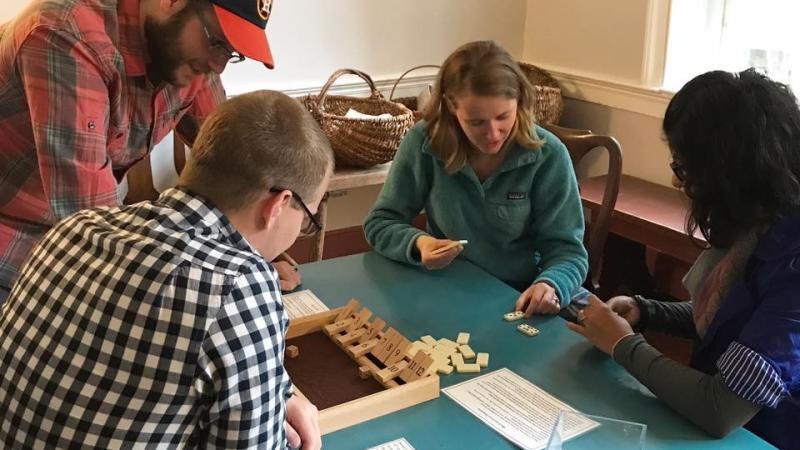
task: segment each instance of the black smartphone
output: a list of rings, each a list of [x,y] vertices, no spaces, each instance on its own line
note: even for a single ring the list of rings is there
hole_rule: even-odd
[[[586,306],[576,304],[571,302],[567,307],[564,308],[559,311],[558,315],[563,318],[563,319],[573,323],[578,323],[578,312]]]
[[[568,321],[574,323],[578,323],[578,312],[582,309],[588,306],[588,300],[591,293],[585,289],[581,289],[571,300],[570,304],[559,312],[558,315]]]

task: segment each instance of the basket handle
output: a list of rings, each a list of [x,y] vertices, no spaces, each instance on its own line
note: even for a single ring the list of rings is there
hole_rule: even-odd
[[[413,67],[405,71],[395,82],[391,90],[389,98],[390,102],[392,100],[396,89],[400,81],[409,73],[415,70],[423,68],[435,68],[439,70],[440,66],[427,64],[425,65],[421,65]]]
[[[356,69],[344,68],[336,71],[332,74],[321,90],[317,100],[317,107],[320,111],[324,110],[324,103],[329,89],[337,79],[343,75],[350,74],[358,76],[367,83],[371,90],[370,98],[383,98],[381,93],[377,89],[371,77],[364,72]]]

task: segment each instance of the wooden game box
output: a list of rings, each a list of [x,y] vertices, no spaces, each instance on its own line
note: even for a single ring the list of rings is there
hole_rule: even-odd
[[[346,306],[325,312],[292,320],[286,335],[286,352],[284,364],[292,380],[296,394],[304,397],[318,407],[321,433],[326,434],[439,397],[439,379],[430,356],[416,349],[408,340],[393,328],[383,330],[385,323],[380,317],[370,322],[371,312],[352,299]]]

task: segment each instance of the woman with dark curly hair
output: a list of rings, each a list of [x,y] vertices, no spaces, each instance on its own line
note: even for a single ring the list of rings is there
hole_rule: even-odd
[[[672,153],[673,184],[684,191],[692,202],[687,228],[691,235],[698,228],[710,244],[683,280],[692,301],[677,303],[659,302],[638,297],[614,297],[605,304],[593,297],[588,307],[579,314],[579,324],[567,324],[611,356],[671,407],[714,436],[723,436],[742,425],[780,448],[800,449],[800,440],[792,439],[800,422],[800,112],[791,89],[750,69],[737,74],[715,71],[695,77],[674,96],[665,113],[663,129]],[[694,339],[695,345],[690,368],[677,364],[650,346],[634,329],[666,332]]]

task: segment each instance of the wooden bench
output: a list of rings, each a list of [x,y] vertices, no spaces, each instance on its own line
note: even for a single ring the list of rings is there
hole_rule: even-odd
[[[606,282],[600,296],[608,296],[633,291],[644,294],[666,294],[677,299],[686,300],[688,296],[680,281],[707,243],[698,231],[691,240],[684,230],[690,201],[681,191],[624,174],[620,181],[619,193],[611,221],[609,241],[604,252],[604,278]],[[582,204],[591,212],[590,223],[599,208],[599,204],[605,184],[605,175],[580,180]],[[626,285],[628,290],[619,290],[620,283]]]
[[[693,242],[685,232],[686,218],[690,202],[681,191],[627,175],[622,175],[617,200],[611,222],[610,231],[689,264],[693,263],[706,243],[698,231]],[[584,179],[580,183],[582,204],[594,214],[599,208],[605,186],[606,175]]]
[[[680,281],[707,243],[698,232],[691,240],[684,230],[690,202],[681,191],[627,175],[622,175],[620,182],[620,187],[610,227],[610,233],[605,250],[600,297],[606,299],[614,295],[635,293],[657,298],[668,296],[680,300],[688,300],[688,295]],[[685,363],[689,361],[690,347],[689,341],[658,333],[646,333],[648,341],[675,360]],[[605,185],[605,176],[586,178],[580,182],[582,202],[592,215],[596,215]]]

